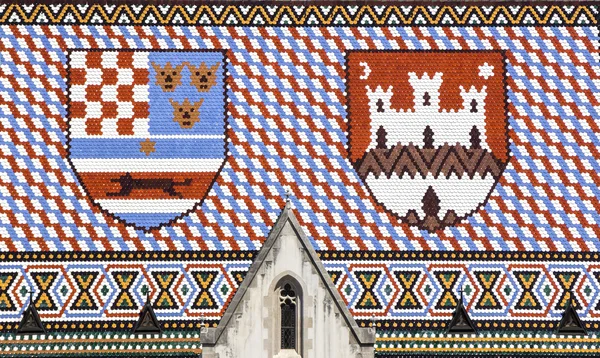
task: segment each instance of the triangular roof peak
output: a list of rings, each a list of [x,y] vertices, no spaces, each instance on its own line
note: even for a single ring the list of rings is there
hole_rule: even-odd
[[[571,335],[587,335],[587,331],[584,324],[582,323],[576,310],[576,306],[571,293],[571,296],[567,303],[566,307],[561,320],[558,326],[557,331],[558,334]]]
[[[30,290],[30,298],[28,307],[24,311],[22,319],[16,332],[16,334],[45,334],[46,331],[33,302],[33,292],[34,291]]]
[[[374,329],[359,327],[349,311],[347,307],[333,283],[309,239],[304,232],[294,213],[290,199],[287,196],[285,205],[258,254],[249,269],[243,281],[225,312],[217,328],[209,328],[201,336],[201,340],[203,344],[216,344],[219,338],[229,323],[241,302],[246,292],[258,274],[260,269],[266,261],[269,261],[272,256],[272,250],[282,235],[283,230],[288,224],[292,228],[303,249],[326,289],[342,316],[356,342],[362,346],[372,346],[375,342],[375,333]]]
[[[146,302],[141,311],[138,320],[135,325],[133,329],[133,333],[139,334],[158,333],[163,332],[156,316],[150,301],[149,294],[148,292]]]
[[[447,333],[452,334],[476,334],[477,332],[475,326],[472,322],[464,305],[463,300],[463,293],[461,289],[460,300],[453,314],[452,319],[447,328]]]

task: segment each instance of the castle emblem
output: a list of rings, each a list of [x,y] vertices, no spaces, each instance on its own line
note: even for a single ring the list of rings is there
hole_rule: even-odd
[[[502,52],[422,52],[418,51],[388,52],[352,52],[348,55],[349,137],[349,156],[359,176],[380,205],[406,223],[431,232],[460,222],[486,204],[508,161],[507,117],[505,108],[506,98],[504,84],[504,61]]]
[[[143,230],[159,227],[195,209],[208,193],[226,158],[226,129],[224,80],[225,76],[224,53],[219,51],[96,51],[74,50],[69,55],[68,158],[81,185],[96,205],[119,220]]]

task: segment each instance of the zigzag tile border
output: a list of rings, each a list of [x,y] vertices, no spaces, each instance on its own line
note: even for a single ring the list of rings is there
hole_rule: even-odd
[[[560,319],[566,300],[572,297],[579,307],[578,313],[589,329],[600,329],[600,266],[597,254],[587,254],[574,261],[544,253],[487,258],[495,253],[422,253],[320,252],[324,264],[350,311],[361,325],[368,325],[373,315],[379,328],[408,330],[444,329],[463,290],[465,303],[476,325],[485,330],[528,329],[553,329]],[[126,253],[4,254],[0,256],[0,331],[13,331],[28,303],[27,289],[34,286],[33,300],[47,328],[56,331],[70,330],[131,329],[146,298],[146,292],[150,289],[150,299],[165,329],[198,329],[204,319],[211,324],[217,323],[244,277],[256,252],[181,252],[147,253]]]
[[[534,262],[529,260],[495,261],[455,259],[435,261],[413,259],[403,260],[374,259],[370,261],[360,260],[350,260],[324,261],[326,267],[350,311],[356,318],[364,320],[363,325],[374,315],[378,320],[378,327],[409,329],[444,328],[459,299],[462,287],[466,307],[478,327],[486,329],[531,328],[552,328],[559,321],[567,300],[571,297],[577,302],[578,312],[591,328],[599,328],[597,321],[600,316],[600,267],[597,260],[573,262],[565,261],[546,262],[542,260]]]
[[[254,252],[231,253],[225,252],[140,253],[125,254],[109,253],[69,254],[61,255],[47,254],[23,256],[24,260],[9,261],[0,267],[0,331],[15,329],[25,308],[29,303],[28,290],[33,287],[34,293],[32,299],[48,330],[74,330],[123,329],[130,330],[137,319],[148,293],[157,315],[165,329],[198,329],[205,317],[207,321],[215,321],[220,318],[242,280],[254,256]]]
[[[154,25],[208,25],[247,26],[376,26],[399,25],[438,26],[492,26],[513,25],[530,26],[545,25],[553,26],[597,24],[597,6],[580,5],[508,6],[504,5],[482,6],[438,6],[356,5],[302,5],[298,6],[274,5],[128,5],[40,4],[33,5],[3,4],[0,8],[0,23],[13,24],[77,24]]]

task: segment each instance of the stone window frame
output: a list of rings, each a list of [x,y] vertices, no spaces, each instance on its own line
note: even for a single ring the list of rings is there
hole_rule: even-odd
[[[273,280],[276,284],[272,286],[271,293],[272,321],[272,327],[274,355],[279,354],[284,349],[281,349],[281,321],[280,292],[287,283],[292,287],[296,295],[296,348],[295,350],[298,355],[303,356],[305,343],[303,339],[305,334],[304,329],[305,324],[303,314],[306,308],[305,305],[306,300],[302,283],[295,276],[292,272],[287,272],[280,275]]]

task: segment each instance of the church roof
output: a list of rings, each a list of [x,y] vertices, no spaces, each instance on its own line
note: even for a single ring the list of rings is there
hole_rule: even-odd
[[[449,354],[471,349],[499,354],[516,346],[531,353],[598,351],[600,322],[600,74],[598,70],[598,1],[554,2],[539,7],[523,1],[434,5],[336,1],[297,6],[285,1],[193,5],[169,3],[112,5],[100,0],[0,4],[0,342],[0,355],[25,354],[30,349],[81,354],[87,348],[165,355],[199,351],[196,334],[204,322],[216,328],[275,225],[288,191],[304,246],[314,248],[334,289],[359,328],[368,327],[375,315],[380,351],[398,354],[406,348],[418,355],[440,349]],[[464,309],[480,336],[452,338],[444,337],[462,289]],[[164,334],[157,338],[129,337],[147,297]],[[159,76],[161,65],[177,71],[182,80],[176,91]],[[45,338],[13,335],[24,322],[47,331]],[[185,107],[200,108],[191,122],[178,114]],[[198,83],[196,72],[213,70],[208,83]],[[588,337],[551,336],[565,329]]]

